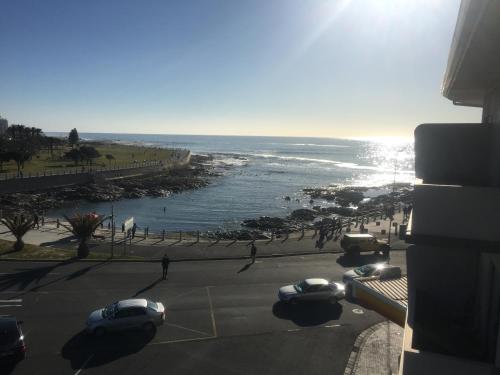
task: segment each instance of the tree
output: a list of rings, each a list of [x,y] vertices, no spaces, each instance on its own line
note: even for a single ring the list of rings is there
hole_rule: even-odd
[[[94,147],[90,146],[81,146],[79,150],[82,156],[82,159],[87,161],[87,164],[92,165],[93,158],[94,159],[98,159],[101,155]]]
[[[12,160],[16,162],[18,177],[26,161],[30,160],[40,149],[43,142],[44,135],[40,128],[30,127],[22,125],[11,125],[7,130],[6,134],[7,136],[7,149],[9,152]]]
[[[111,154],[106,154],[105,157],[108,161],[110,166],[112,160],[114,160],[115,159],[113,155]]]
[[[72,217],[63,216],[69,222],[69,226],[62,224],[69,230],[78,238],[79,244],[77,252],[77,256],[80,258],[86,258],[89,254],[89,250],[87,242],[91,237],[95,231],[105,218],[102,216],[94,213],[82,214],[77,213]]]
[[[8,141],[5,136],[0,135],[0,172],[3,172],[3,163],[6,162],[10,161],[12,159],[12,155],[10,153],[8,149]]]
[[[81,153],[79,149],[71,149],[64,154],[64,158],[72,160],[75,164],[75,166],[83,159],[83,155]]]
[[[25,234],[33,227],[34,219],[31,217],[25,217],[22,215],[16,215],[12,217],[1,218],[1,221],[9,230],[16,239],[16,243],[14,245],[14,250],[19,251],[23,249],[24,243],[22,239]]]
[[[73,128],[70,132],[68,136],[68,141],[72,148],[79,143],[80,139],[76,128]]]

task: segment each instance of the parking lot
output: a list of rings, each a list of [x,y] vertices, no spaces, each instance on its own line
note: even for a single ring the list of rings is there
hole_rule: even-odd
[[[161,266],[156,263],[128,263],[84,262],[48,263],[0,262],[0,313],[14,315],[24,322],[22,326],[28,348],[27,358],[16,366],[4,368],[4,372],[16,374],[57,374],[154,373],[162,371],[178,374],[239,374],[288,372],[292,374],[316,373],[342,374],[356,336],[364,329],[384,318],[345,300],[338,304],[312,303],[288,307],[277,301],[277,289],[281,286],[311,276],[339,280],[348,265],[337,254],[316,255],[260,259],[251,266],[245,260],[184,262],[172,262],[167,281],[161,281]],[[163,302],[168,310],[165,325],[158,328],[154,336],[135,331],[96,338],[83,333],[85,322],[90,312],[117,300],[133,297],[144,297]],[[405,252],[393,252],[392,263],[404,265]]]

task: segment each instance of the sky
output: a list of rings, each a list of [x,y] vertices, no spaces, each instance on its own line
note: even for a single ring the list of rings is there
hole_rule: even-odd
[[[418,124],[428,122],[480,122],[480,109],[455,106],[441,95],[441,86],[459,7],[460,0],[153,0],[32,0],[0,1],[0,115],[11,122],[40,127],[45,131],[68,131],[75,126],[81,132],[180,134],[257,135],[330,137],[410,137]]]

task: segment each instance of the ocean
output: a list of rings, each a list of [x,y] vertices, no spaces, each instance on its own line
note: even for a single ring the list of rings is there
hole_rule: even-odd
[[[126,143],[135,143],[161,147],[189,149],[194,154],[211,154],[215,156],[214,162],[216,169],[222,172],[222,176],[214,178],[207,187],[162,198],[143,198],[99,203],[75,202],[75,206],[49,211],[48,215],[53,217],[74,212],[96,212],[109,215],[113,204],[118,224],[131,215],[140,228],[148,226],[151,231],[165,230],[170,231],[208,231],[238,229],[242,220],[262,216],[285,216],[295,209],[309,206],[309,198],[302,193],[302,188],[335,185],[373,187],[364,195],[371,196],[388,192],[390,188],[383,188],[387,183],[414,183],[414,153],[412,140],[353,140],[324,138],[168,135],[81,133],[79,137],[90,140],[108,140]],[[326,206],[332,203],[318,201],[314,203]],[[284,196],[290,196],[290,202],[285,201]]]

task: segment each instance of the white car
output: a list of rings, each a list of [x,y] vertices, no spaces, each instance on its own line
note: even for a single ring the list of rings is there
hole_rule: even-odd
[[[397,266],[392,265],[385,263],[379,263],[375,264],[368,264],[354,269],[346,272],[343,276],[343,282],[346,284],[355,279],[370,277],[378,278],[383,279],[389,279],[394,278],[401,277],[401,268]]]
[[[345,297],[345,289],[343,283],[334,282],[330,282],[324,279],[318,278],[308,278],[296,284],[284,286],[279,289],[278,296],[281,302],[294,303],[301,301],[326,300],[334,303]]]
[[[113,331],[126,330],[132,328],[142,328],[146,331],[151,332],[158,326],[163,324],[165,319],[165,306],[160,302],[155,302],[145,299],[126,299],[114,303],[104,308],[99,309],[91,313],[86,323],[86,328],[87,332],[100,336],[109,331]]]

